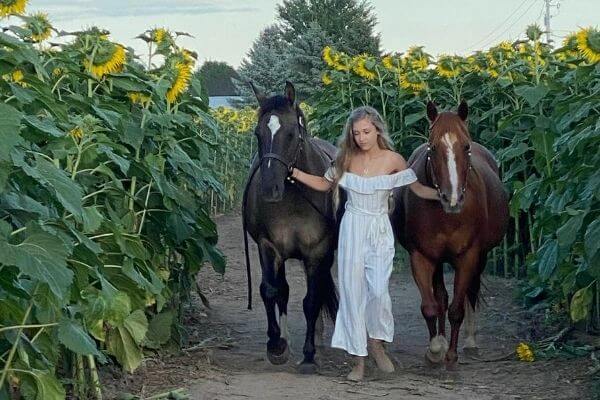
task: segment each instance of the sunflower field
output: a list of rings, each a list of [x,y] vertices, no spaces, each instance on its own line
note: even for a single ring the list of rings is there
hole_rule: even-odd
[[[221,107],[211,110],[211,114],[218,124],[219,133],[216,145],[211,155],[211,159],[214,165],[213,169],[217,175],[218,180],[222,183],[223,188],[219,190],[212,190],[207,194],[206,203],[210,204],[212,215],[221,214],[239,208],[251,158],[256,149],[255,139],[252,133],[257,121],[256,109],[247,106],[240,109]]]
[[[97,28],[65,34],[69,40],[65,45],[48,42],[53,30],[46,14],[24,15],[25,0],[0,0],[0,16],[15,15],[23,24],[4,24],[0,44],[0,400],[19,394],[26,399],[102,398],[102,389],[97,370],[97,362],[117,361],[125,371],[133,371],[142,363],[143,351],[155,349],[170,341],[180,342],[186,338],[181,322],[183,304],[195,286],[194,274],[206,263],[222,274],[225,267],[223,255],[216,249],[217,232],[205,194],[211,191],[225,197],[218,172],[213,170],[215,151],[220,149],[219,124],[209,112],[198,80],[191,77],[196,55],[175,45],[175,36],[163,28],[149,30],[138,37],[148,43],[152,57],[144,64],[129,49],[111,40],[107,32]],[[158,68],[152,63],[153,56],[165,61]]]
[[[396,148],[406,157],[420,144],[427,140],[428,128],[425,106],[432,99],[444,109],[456,109],[461,99],[467,100],[470,109],[469,126],[472,137],[496,153],[505,185],[511,196],[511,225],[503,243],[492,253],[487,270],[502,276],[523,279],[523,297],[529,305],[536,304],[569,322],[567,317],[590,328],[600,329],[600,106],[600,30],[588,27],[568,36],[560,48],[553,48],[541,42],[541,30],[533,24],[526,31],[527,39],[513,43],[503,42],[485,51],[478,51],[466,57],[450,55],[431,56],[421,47],[412,47],[402,54],[390,54],[380,58],[364,54],[352,57],[326,46],[323,50],[324,71],[322,77],[322,88],[312,101],[314,131],[331,140],[338,137],[350,108],[365,104],[375,106],[386,119]]]

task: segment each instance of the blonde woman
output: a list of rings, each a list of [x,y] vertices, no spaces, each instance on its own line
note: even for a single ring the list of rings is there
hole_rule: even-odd
[[[394,187],[408,185],[415,194],[425,199],[438,200],[437,190],[419,184],[412,169],[408,169],[404,158],[393,150],[383,119],[373,107],[364,106],[353,110],[347,120],[339,145],[339,152],[334,164],[323,176],[312,175],[294,168],[291,177],[315,190],[326,191],[334,189],[338,185],[347,191],[348,196],[338,238],[338,281],[340,301],[331,347],[341,348],[356,357],[356,364],[346,378],[357,382],[364,378],[364,360],[370,351],[379,369],[386,372],[394,372],[394,366],[384,350],[383,342],[392,342],[394,333],[394,325],[388,286],[394,254],[394,240],[392,228],[388,216],[388,197]]]

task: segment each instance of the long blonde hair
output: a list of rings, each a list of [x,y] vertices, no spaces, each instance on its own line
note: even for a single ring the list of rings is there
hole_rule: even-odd
[[[349,171],[350,164],[352,159],[360,150],[354,139],[353,127],[356,122],[366,118],[374,125],[377,131],[377,141],[380,148],[394,151],[391,140],[387,131],[387,127],[385,122],[377,110],[369,106],[362,106],[352,110],[347,119],[342,134],[338,140],[338,146],[339,150],[334,165],[335,174],[332,188],[333,194],[333,205],[336,215],[339,204],[340,197],[338,183],[344,172]]]
[[[385,122],[377,110],[369,106],[361,106],[353,110],[347,118],[343,132],[338,141],[339,150],[335,162],[335,178],[336,186],[343,173],[349,171],[350,164],[352,159],[360,150],[354,139],[353,128],[354,124],[359,121],[366,118],[375,126],[378,135],[377,140],[378,144],[381,149],[394,150],[389,135],[387,131],[387,127]]]

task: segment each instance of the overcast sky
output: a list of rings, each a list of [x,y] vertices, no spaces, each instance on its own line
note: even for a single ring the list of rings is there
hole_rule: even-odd
[[[42,10],[48,13],[51,21],[58,29],[74,30],[95,25],[110,31],[112,39],[135,49],[138,55],[143,56],[147,52],[146,43],[133,38],[148,28],[165,27],[173,31],[183,31],[192,34],[195,38],[182,37],[177,43],[198,52],[200,63],[206,60],[226,61],[237,68],[261,29],[275,21],[275,6],[282,0],[162,0],[30,0],[27,12]],[[543,23],[544,0],[371,0],[379,22],[376,29],[381,34],[383,51],[403,51],[412,45],[424,45],[426,51],[433,54],[446,53],[464,54],[472,50],[485,48],[502,40],[515,40],[530,22]],[[553,0],[553,4],[560,3],[560,8],[553,7],[551,25],[557,40],[568,32],[582,27],[598,25],[600,21],[600,0]]]

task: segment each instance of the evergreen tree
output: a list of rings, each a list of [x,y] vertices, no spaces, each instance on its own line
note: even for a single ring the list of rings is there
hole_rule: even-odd
[[[238,79],[239,77],[234,68],[225,62],[215,61],[206,61],[201,67],[198,72],[202,83],[208,92],[209,96],[234,96],[238,94],[238,91],[232,80],[234,78]]]

